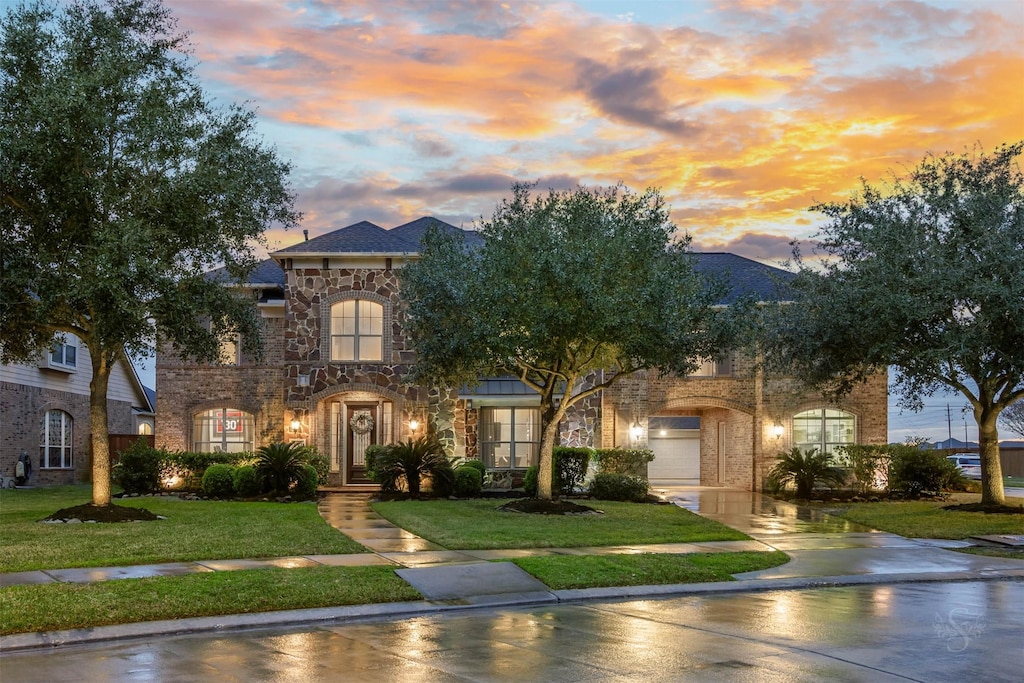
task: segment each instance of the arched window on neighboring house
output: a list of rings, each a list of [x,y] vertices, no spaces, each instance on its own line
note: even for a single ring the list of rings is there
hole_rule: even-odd
[[[330,360],[338,362],[379,362],[384,360],[384,306],[377,302],[365,299],[345,299],[332,304],[330,308]]]
[[[50,410],[45,413],[42,423],[40,446],[40,468],[57,469],[67,469],[73,467],[73,419],[71,415],[61,410]]]
[[[153,425],[148,422],[139,422],[138,427],[138,435],[153,435]]]
[[[194,416],[193,425],[192,450],[196,452],[245,452],[254,450],[254,418],[252,414],[239,410],[228,408],[218,408],[198,413]]]
[[[801,412],[793,416],[793,444],[803,450],[817,448],[819,452],[834,453],[837,447],[856,442],[856,417],[852,414],[838,409],[820,408]]]

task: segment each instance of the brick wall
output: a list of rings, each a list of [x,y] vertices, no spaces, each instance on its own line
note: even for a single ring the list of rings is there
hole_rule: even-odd
[[[14,476],[16,462],[23,451],[29,454],[32,460],[35,485],[65,484],[91,481],[89,396],[4,382],[0,385],[0,414],[4,415],[0,427],[0,472],[5,476]],[[61,410],[71,415],[73,422],[72,469],[43,469],[39,467],[43,418],[48,410]],[[130,433],[134,431],[134,422],[131,404],[123,401],[108,401],[108,432],[113,433]]]

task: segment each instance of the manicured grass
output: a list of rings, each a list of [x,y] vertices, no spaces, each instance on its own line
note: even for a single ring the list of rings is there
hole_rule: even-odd
[[[417,600],[422,596],[387,567],[319,567],[295,569],[267,569],[215,572],[172,577],[116,580],[92,584],[54,584],[15,586],[0,589],[0,633],[37,632],[156,620],[292,609]]]
[[[943,510],[946,505],[981,501],[979,495],[959,494],[954,501],[921,501],[858,503],[831,510],[830,514],[880,530],[912,538],[964,539],[969,537],[996,534],[1024,534],[1024,514],[997,514]],[[1008,498],[1007,504],[1016,506],[1024,503],[1022,499]]]
[[[775,567],[789,561],[784,552],[768,552],[707,553],[682,555],[664,554],[599,555],[579,556],[549,556],[514,559],[517,565],[554,590],[579,588],[733,581],[732,574]]]
[[[209,559],[257,558],[313,554],[341,554],[367,552],[365,548],[334,529],[323,520],[312,503],[254,503],[199,501],[184,501],[175,497],[151,497],[115,499],[117,505],[142,507],[168,519],[149,522],[105,524],[42,524],[37,522],[60,509],[88,502],[91,498],[91,489],[86,485],[48,488],[0,490],[0,572],[79,567],[114,566]]]
[[[507,501],[487,499],[453,501],[447,500],[376,502],[372,506],[377,513],[403,528],[449,549],[477,549],[574,547],[732,540],[744,540],[750,538],[740,532],[672,505],[657,505],[594,501],[581,501],[590,506],[602,510],[605,514],[567,516],[498,512],[497,507]]]
[[[1004,480],[1004,487],[1013,487],[1024,488],[1024,477],[1011,477],[1007,476]]]

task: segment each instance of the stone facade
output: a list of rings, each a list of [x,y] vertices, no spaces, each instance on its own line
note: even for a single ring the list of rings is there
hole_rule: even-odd
[[[333,485],[360,484],[358,457],[354,425],[372,425],[373,442],[394,442],[433,431],[450,455],[473,459],[481,456],[481,405],[539,406],[539,398],[530,394],[488,395],[484,402],[470,392],[412,385],[408,379],[416,361],[405,327],[398,269],[416,248],[409,240],[421,234],[422,220],[389,230],[363,222],[282,250],[264,272],[280,279],[273,293],[262,292],[261,301],[281,298],[262,307],[266,325],[264,361],[258,365],[243,358],[238,366],[200,366],[162,355],[157,364],[159,395],[156,445],[182,450],[191,446],[193,415],[212,408],[230,408],[251,414],[256,422],[255,447],[279,440],[301,440],[330,455]],[[788,447],[794,413],[825,403],[800,390],[793,379],[761,377],[751,359],[739,357],[720,372],[684,378],[645,372],[619,379],[609,388],[571,407],[560,427],[560,441],[565,445],[603,447],[648,445],[646,429],[652,418],[700,417],[699,480],[701,484],[757,489],[776,454]],[[331,358],[331,306],[351,300],[370,302],[382,310],[381,362],[342,362]],[[886,436],[886,379],[880,376],[850,396],[842,408],[856,415],[857,442],[884,443]],[[774,436],[777,424],[784,430],[781,439]]]

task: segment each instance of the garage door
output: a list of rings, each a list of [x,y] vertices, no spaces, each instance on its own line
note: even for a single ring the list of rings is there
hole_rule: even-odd
[[[650,480],[691,480],[691,483],[699,483],[700,475],[700,430],[662,430],[663,435],[656,436],[652,435],[649,440],[649,446],[656,458],[648,465],[648,475]]]

